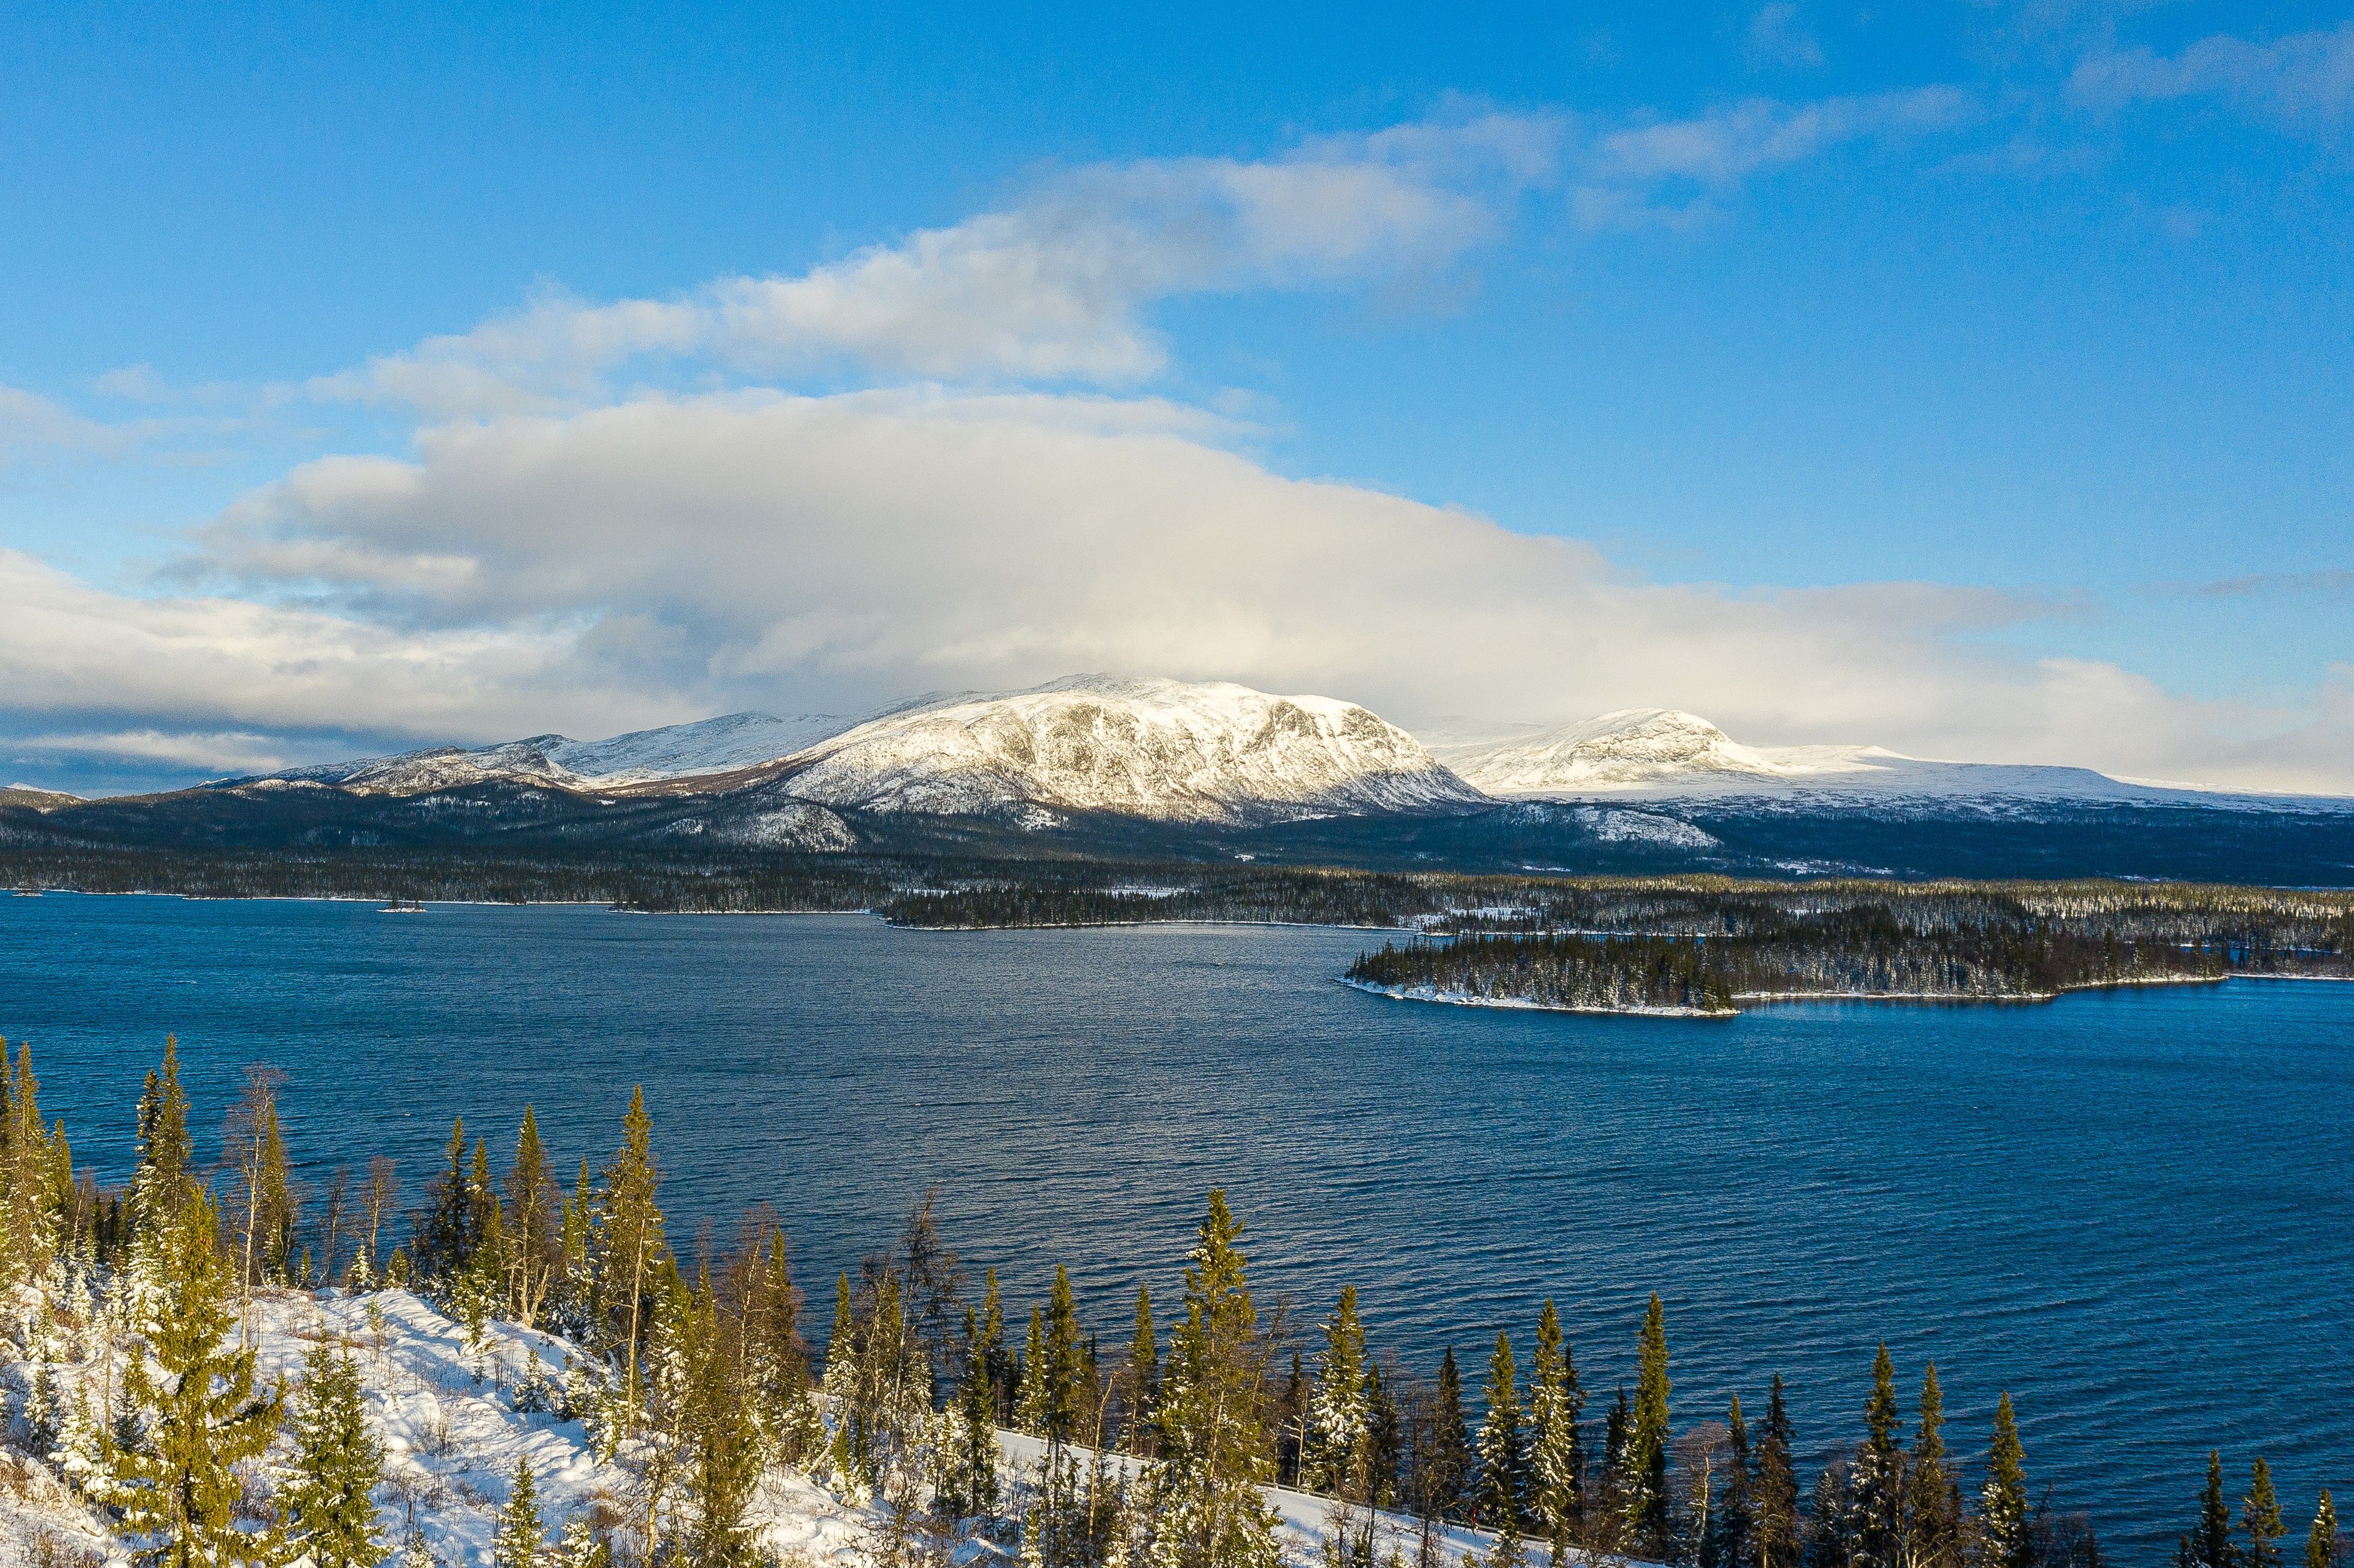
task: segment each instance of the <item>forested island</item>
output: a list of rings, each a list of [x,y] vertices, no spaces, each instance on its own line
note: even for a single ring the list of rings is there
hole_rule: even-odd
[[[2070,991],[2140,984],[2214,981],[2234,975],[2348,979],[2349,919],[2336,899],[2240,889],[2063,885],[1999,886],[1847,884],[1796,889],[1583,889],[1531,909],[1469,912],[1452,922],[1453,940],[1419,939],[1361,954],[1344,978],[1364,988],[1419,1000],[1585,1011],[1732,1016],[1744,1003],[1814,997],[1993,1001],[2046,1001]]]
[[[1249,1271],[1242,1221],[1212,1192],[1182,1279],[1140,1282],[1123,1323],[1087,1324],[1063,1268],[1025,1315],[948,1242],[928,1194],[857,1270],[831,1281],[828,1331],[810,1336],[785,1222],[757,1203],[734,1229],[690,1245],[664,1213],[663,1168],[642,1094],[631,1099],[613,1150],[566,1183],[526,1106],[504,1159],[453,1123],[444,1165],[411,1206],[394,1161],[355,1150],[314,1190],[280,1118],[280,1076],[258,1066],[228,1112],[218,1160],[201,1162],[170,1045],[136,1106],[136,1171],[117,1190],[76,1169],[63,1124],[45,1123],[28,1052],[0,1080],[0,1255],[8,1421],[0,1452],[0,1552],[44,1567],[117,1562],[524,1568],[811,1568],[821,1560],[897,1568],[1021,1563],[1033,1568],[1503,1568],[1645,1562],[1691,1568],[2098,1568],[2094,1526],[2037,1487],[2007,1393],[1985,1440],[1948,1438],[1938,1368],[1924,1364],[1910,1401],[1882,1345],[1852,1432],[1795,1432],[1781,1378],[1755,1368],[1753,1402],[1695,1412],[1674,1404],[1667,1318],[1655,1294],[1642,1318],[1633,1388],[1589,1388],[1572,1326],[1545,1300],[1532,1324],[1471,1332],[1470,1359],[1409,1366],[1370,1335],[1354,1286],[1310,1319],[1267,1301]],[[2256,1460],[2236,1526],[2214,1458],[2176,1561],[2187,1568],[2278,1563],[2286,1516],[2268,1467]],[[2335,1509],[2323,1491],[2304,1546],[2311,1568],[2338,1563]]]

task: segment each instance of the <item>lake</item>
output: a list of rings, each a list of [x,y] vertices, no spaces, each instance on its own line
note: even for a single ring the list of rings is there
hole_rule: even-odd
[[[2091,1517],[2123,1560],[2160,1563],[2193,1514],[2208,1447],[2224,1449],[2234,1503],[2256,1453],[2273,1462],[2297,1552],[2319,1487],[2354,1497],[2354,986],[2253,981],[2073,996],[2045,1007],[1781,1006],[1725,1022],[1578,1016],[1403,1003],[1344,989],[1333,978],[1375,933],[1220,927],[927,935],[858,917],[644,916],[582,907],[448,907],[394,916],[362,904],[0,897],[0,1033],[32,1040],[46,1106],[105,1181],[126,1174],[139,1082],[173,1031],[207,1142],[246,1062],[284,1068],[287,1132],[311,1179],[381,1151],[404,1160],[415,1202],[457,1112],[504,1158],[525,1101],[566,1162],[610,1150],[632,1082],[645,1086],[678,1243],[760,1199],[783,1213],[822,1335],[834,1272],[890,1240],[918,1192],[937,1182],[950,1239],[972,1263],[997,1263],[1016,1319],[1068,1262],[1091,1328],[1123,1343],[1138,1280],[1168,1304],[1207,1188],[1230,1191],[1263,1303],[1287,1296],[1304,1326],[1357,1283],[1373,1344],[1425,1372],[1451,1341],[1475,1386],[1499,1326],[1525,1350],[1542,1298],[1556,1299],[1598,1417],[1633,1361],[1646,1293],[1665,1298],[1679,1425],[1762,1404],[1769,1373],[1787,1378],[1804,1449],[1858,1437],[1874,1343],[1889,1342],[1908,1408],[1925,1358],[1937,1360],[1957,1447],[1977,1458],[1999,1391],[2018,1404],[2031,1487]]]

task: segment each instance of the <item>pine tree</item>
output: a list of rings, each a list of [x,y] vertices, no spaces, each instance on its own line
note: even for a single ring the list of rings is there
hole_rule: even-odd
[[[1984,1542],[1981,1559],[1986,1568],[2029,1568],[2034,1555],[2021,1450],[2011,1403],[2006,1390],[2000,1397],[1994,1421],[1988,1473],[1980,1501],[1980,1521]]]
[[[366,1427],[357,1368],[350,1354],[321,1340],[309,1351],[292,1419],[293,1455],[292,1482],[284,1499],[284,1526],[289,1541],[308,1554],[315,1568],[374,1568],[387,1549],[378,1537],[372,1493],[382,1479],[384,1450]]]
[[[1518,1568],[1526,1514],[1525,1502],[1529,1465],[1516,1362],[1507,1333],[1500,1331],[1489,1371],[1486,1415],[1479,1437],[1480,1523],[1496,1536],[1490,1568]]]
[[[1342,1288],[1333,1318],[1324,1326],[1325,1343],[1320,1352],[1302,1445],[1301,1481],[1304,1489],[1363,1501],[1366,1486],[1364,1449],[1368,1423],[1364,1332],[1357,1312],[1357,1290],[1352,1286]]]
[[[1162,1453],[1151,1553],[1156,1568],[1274,1568],[1279,1560],[1275,1517],[1258,1489],[1268,1475],[1260,1411],[1267,1397],[1268,1347],[1248,1289],[1245,1257],[1237,1245],[1242,1227],[1231,1217],[1223,1191],[1214,1191],[1186,1275],[1184,1317],[1174,1334],[1164,1374],[1160,1425]]]
[[[2189,1541],[2193,1561],[2200,1568],[2235,1568],[2238,1553],[2231,1539],[2231,1519],[2225,1498],[2219,1450],[2211,1453],[2198,1525]]]
[[[2337,1519],[2330,1491],[2325,1489],[2320,1493],[2316,1515],[2308,1537],[2305,1556],[2305,1568],[2338,1568]]]
[[[537,1568],[545,1555],[545,1532],[537,1504],[537,1488],[526,1455],[518,1457],[510,1489],[510,1498],[500,1512],[493,1537],[492,1560],[494,1568]]]
[[[1768,1410],[1757,1450],[1755,1490],[1755,1561],[1758,1568],[1796,1568],[1798,1544],[1797,1492],[1793,1449],[1793,1435],[1786,1406],[1783,1381],[1777,1373],[1772,1379]]]
[[[200,1193],[184,1193],[177,1212],[154,1220],[146,1277],[155,1283],[138,1322],[149,1356],[133,1360],[124,1381],[127,1401],[151,1414],[135,1442],[118,1452],[111,1501],[122,1512],[121,1532],[145,1541],[140,1561],[153,1568],[214,1568],[273,1563],[281,1551],[274,1531],[246,1532],[238,1527],[234,1512],[243,1489],[236,1467],[267,1451],[281,1414],[278,1393],[256,1390],[254,1350],[223,1351],[222,1342],[238,1322],[228,1300],[237,1266],[216,1249],[217,1213]]]
[[[1669,1499],[1667,1471],[1670,1383],[1661,1303],[1656,1293],[1649,1298],[1639,1346],[1638,1384],[1631,1427],[1628,1435],[1627,1485],[1629,1529],[1638,1548],[1659,1559],[1665,1556],[1669,1542]]]
[[[1149,1457],[1160,1369],[1158,1346],[1149,1287],[1140,1283],[1131,1340],[1123,1372],[1124,1445],[1129,1454]]]
[[[1866,1411],[1866,1437],[1853,1462],[1851,1480],[1857,1539],[1855,1559],[1858,1568],[1896,1568],[1903,1542],[1903,1507],[1904,1493],[1902,1450],[1897,1440],[1899,1408],[1894,1387],[1893,1361],[1883,1340],[1877,1349],[1872,1367],[1872,1383]]]
[[[1941,1391],[1934,1361],[1925,1369],[1919,1404],[1919,1424],[1907,1467],[1905,1506],[1905,1560],[1912,1568],[1950,1568],[1960,1555],[1961,1514],[1958,1482],[1948,1461],[1942,1437],[1943,1414]]]
[[[657,1202],[662,1177],[651,1149],[650,1123],[641,1086],[634,1088],[631,1107],[625,1117],[623,1144],[604,1170],[598,1242],[599,1298],[605,1304],[610,1328],[620,1339],[625,1361],[624,1395],[629,1411],[634,1412],[642,1399],[640,1357],[646,1329],[648,1287],[665,1252],[664,1218]]]
[[[1582,1521],[1584,1467],[1579,1423],[1583,1401],[1570,1348],[1563,1337],[1554,1303],[1548,1298],[1541,1309],[1531,1375],[1532,1511],[1551,1550],[1552,1563],[1559,1568]]]
[[[2247,1568],[2279,1568],[2281,1557],[2277,1543],[2286,1531],[2267,1461],[2259,1456],[2253,1462],[2250,1492],[2243,1497],[2241,1522],[2249,1542],[2243,1559]]]

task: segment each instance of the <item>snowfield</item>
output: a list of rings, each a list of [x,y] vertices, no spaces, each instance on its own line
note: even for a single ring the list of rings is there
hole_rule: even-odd
[[[560,1339],[493,1319],[480,1348],[470,1347],[464,1328],[405,1289],[363,1293],[276,1291],[257,1294],[249,1324],[258,1348],[258,1379],[298,1383],[306,1355],[323,1339],[348,1349],[355,1358],[369,1428],[386,1446],[385,1481],[374,1496],[388,1558],[395,1560],[412,1526],[448,1568],[490,1563],[493,1533],[519,1458],[529,1458],[550,1543],[576,1519],[604,1525],[634,1518],[630,1475],[598,1451],[586,1426],[544,1409],[546,1390],[562,1387],[572,1348]],[[13,1446],[0,1451],[0,1564],[96,1564],[129,1568],[131,1555],[48,1461],[26,1457]],[[771,1468],[753,1512],[763,1547],[784,1564],[867,1563],[883,1516],[800,1472]],[[1332,1504],[1323,1499],[1270,1487],[1287,1560],[1304,1568],[1320,1563]],[[55,1374],[69,1402],[76,1388],[106,1376],[96,1333],[62,1324],[49,1336]],[[1034,1471],[1044,1444],[1022,1433],[1000,1432],[1006,1483]],[[1450,1563],[1485,1552],[1492,1542],[1480,1532],[1450,1526],[1439,1531],[1440,1552]],[[12,1432],[21,1435],[31,1373],[22,1361],[4,1372]],[[1383,1552],[1394,1540],[1412,1561],[1419,1527],[1405,1517],[1382,1514],[1376,1528]],[[953,1547],[955,1563],[1013,1563],[1010,1549],[969,1536]],[[282,1436],[270,1459],[282,1460],[291,1449]]]

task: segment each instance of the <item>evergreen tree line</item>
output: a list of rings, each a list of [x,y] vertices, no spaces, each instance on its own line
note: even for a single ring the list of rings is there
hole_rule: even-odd
[[[872,1556],[888,1568],[943,1563],[960,1538],[995,1536],[1036,1568],[1274,1568],[1281,1552],[1264,1485],[1284,1484],[1329,1499],[1331,1568],[1436,1568],[1450,1524],[1491,1531],[1486,1568],[1630,1558],[1698,1568],[2098,1568],[2099,1544],[2087,1525],[2031,1493],[2009,1394],[1998,1404],[1983,1481],[1969,1489],[1945,1441],[1942,1390],[1930,1364],[1908,1423],[1885,1346],[1875,1359],[1861,1442],[1837,1451],[1807,1486],[1779,1377],[1755,1427],[1742,1410],[1674,1426],[1664,1309],[1651,1298],[1637,1346],[1637,1380],[1596,1413],[1553,1303],[1543,1303],[1525,1359],[1502,1331],[1473,1393],[1450,1348],[1426,1378],[1371,1350],[1353,1287],[1300,1344],[1285,1312],[1254,1301],[1239,1223],[1214,1191],[1171,1312],[1140,1286],[1125,1346],[1107,1351],[1082,1321],[1066,1269],[1013,1329],[993,1268],[973,1281],[924,1195],[893,1245],[839,1276],[822,1358],[805,1343],[783,1228],[765,1207],[748,1212],[726,1247],[674,1245],[643,1095],[633,1093],[611,1155],[560,1183],[527,1107],[504,1159],[454,1123],[442,1168],[408,1213],[389,1160],[314,1199],[292,1175],[272,1072],[252,1069],[226,1118],[218,1163],[199,1168],[172,1042],[139,1098],[135,1172],[120,1192],[74,1174],[63,1126],[43,1122],[28,1050],[0,1078],[0,1274],[31,1382],[19,1438],[73,1482],[147,1564],[282,1563],[304,1552],[317,1568],[431,1561],[413,1523],[399,1535],[373,1501],[386,1466],[349,1349],[323,1337],[284,1385],[260,1378],[250,1308],[258,1292],[335,1283],[356,1293],[401,1285],[437,1302],[481,1347],[494,1319],[559,1333],[579,1349],[559,1382],[535,1368],[514,1400],[579,1421],[631,1480],[627,1496],[564,1520],[553,1542],[527,1465],[512,1475],[495,1548],[499,1568],[761,1564],[753,1510],[761,1478],[777,1467],[801,1468],[875,1510]],[[2261,1459],[2233,1525],[2217,1456],[2178,1568],[2281,1568],[2284,1512]],[[56,1373],[68,1333],[97,1330],[104,1373],[63,1395]],[[2325,1492],[2306,1544],[2305,1568],[2340,1568],[2334,1510]],[[1007,1465],[1000,1431],[1027,1435],[1033,1457]],[[1380,1549],[1377,1510],[1414,1521]]]

